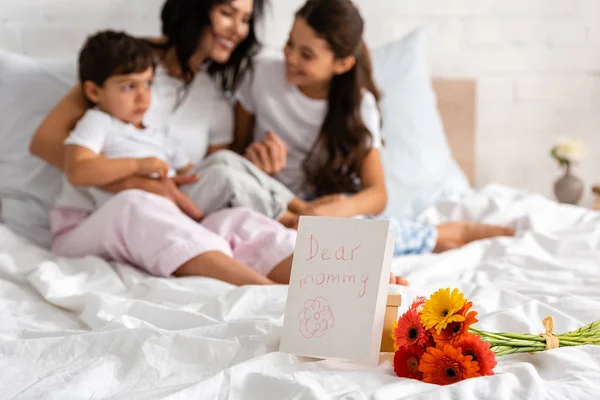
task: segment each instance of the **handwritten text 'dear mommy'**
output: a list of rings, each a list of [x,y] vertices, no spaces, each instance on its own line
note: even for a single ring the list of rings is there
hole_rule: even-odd
[[[315,217],[301,217],[298,229],[283,326],[280,350],[298,355],[346,360],[375,364],[378,360],[392,256],[394,235],[389,231],[389,221]]]

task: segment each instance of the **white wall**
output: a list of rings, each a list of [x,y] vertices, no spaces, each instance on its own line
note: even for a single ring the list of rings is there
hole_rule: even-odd
[[[477,178],[479,185],[491,182],[500,182],[551,195],[551,186],[559,171],[548,155],[549,148],[559,136],[573,135],[585,140],[588,146],[588,156],[577,170],[588,186],[594,181],[600,183],[600,0],[357,0],[367,21],[367,40],[374,47],[400,36],[413,26],[426,25],[431,35],[430,50],[432,69],[436,76],[477,78],[479,85],[478,151]],[[0,0],[0,47],[37,56],[73,56],[87,33],[105,27],[122,28],[139,35],[156,34],[159,30],[158,13],[163,0]],[[276,48],[282,45],[292,20],[293,12],[303,0],[270,0],[273,4],[264,36],[268,44]],[[589,189],[584,203],[591,204]]]

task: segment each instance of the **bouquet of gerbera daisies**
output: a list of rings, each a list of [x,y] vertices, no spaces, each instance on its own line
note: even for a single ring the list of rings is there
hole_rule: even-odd
[[[591,344],[600,345],[600,320],[572,332],[560,335],[553,335],[553,320],[551,316],[543,321],[546,331],[542,334],[494,333],[476,330],[472,325],[477,322],[477,312],[471,310],[472,302],[466,300],[463,294],[456,289],[452,291],[448,288],[438,290],[427,299],[419,296],[399,319],[392,330],[396,349],[393,363],[396,374],[401,377],[416,379],[429,383],[444,385],[453,383],[469,378],[494,374],[493,370],[497,363],[495,357],[500,355],[547,350],[558,347]]]

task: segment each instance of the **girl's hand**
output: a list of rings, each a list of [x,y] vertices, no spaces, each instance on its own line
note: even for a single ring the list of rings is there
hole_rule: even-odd
[[[267,136],[262,141],[252,143],[246,150],[245,157],[256,165],[266,173],[272,176],[277,174],[286,166],[287,152],[287,146],[277,135],[271,132],[267,132]]]
[[[349,217],[354,216],[351,208],[351,204],[345,195],[341,194],[336,194],[334,195],[329,195],[321,197],[309,203],[304,211],[304,215],[330,217]]]

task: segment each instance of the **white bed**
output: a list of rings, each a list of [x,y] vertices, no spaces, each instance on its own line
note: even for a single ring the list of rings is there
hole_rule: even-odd
[[[339,362],[309,360],[277,352],[286,294],[286,286],[237,288],[209,279],[155,279],[128,266],[112,265],[95,258],[76,260],[57,259],[0,225],[0,399],[273,399],[384,399],[421,398],[502,399],[595,398],[600,377],[600,347],[565,348],[534,355],[500,357],[496,376],[473,379],[446,388],[397,378],[385,356],[377,369]],[[581,208],[559,205],[547,199],[494,184],[453,202],[447,200],[425,210],[420,216],[434,223],[462,218],[493,223],[509,223],[518,228],[518,237],[484,241],[444,254],[400,258],[394,261],[393,270],[409,278],[410,288],[393,288],[403,294],[405,306],[415,295],[427,295],[441,287],[459,287],[476,305],[482,330],[542,332],[541,320],[550,315],[556,318],[556,332],[563,332],[600,319],[600,213]],[[374,52],[376,76],[389,95],[382,108],[396,111],[385,126],[400,134],[386,136],[388,152],[396,200],[422,204],[451,194],[453,188],[462,185],[458,163],[469,179],[474,180],[475,118],[475,85],[473,81],[437,81],[433,84],[454,160],[450,153],[437,111],[421,36],[415,34]],[[47,213],[58,176],[27,157],[27,142],[35,127],[75,78],[73,64],[39,62],[29,58],[0,52],[0,193],[5,221],[41,244],[47,237]],[[407,170],[420,172],[409,176],[401,173]]]
[[[366,398],[381,399],[417,398],[572,399],[596,398],[600,367],[600,347],[563,348],[540,354],[500,357],[495,376],[468,380],[447,388],[394,377],[390,362],[383,359],[378,369],[345,363],[305,359],[277,352],[287,287],[234,287],[208,279],[154,279],[126,266],[112,265],[93,258],[69,261],[54,258],[0,226],[0,398],[93,399],[292,399]],[[541,320],[551,314],[557,319],[556,332],[575,329],[600,317],[600,214],[580,208],[558,205],[546,199],[493,184],[459,202],[447,202],[427,211],[424,216],[432,221],[464,217],[491,222],[513,223],[520,230],[517,238],[484,241],[441,255],[410,257],[395,260],[393,269],[413,282],[411,288],[399,289],[406,301],[416,295],[427,294],[440,287],[457,286],[475,303],[483,330],[541,332]]]

